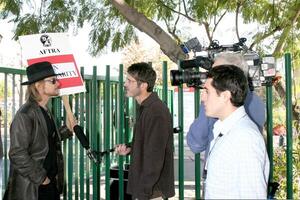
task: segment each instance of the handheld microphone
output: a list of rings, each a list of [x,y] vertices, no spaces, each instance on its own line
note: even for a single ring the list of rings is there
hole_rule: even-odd
[[[96,163],[99,163],[99,160],[97,158],[96,152],[91,149],[89,143],[89,142],[83,131],[82,127],[78,125],[75,125],[73,128],[74,131],[82,146],[86,149],[87,155],[88,157]]]
[[[90,148],[86,150],[88,158],[89,157],[92,161],[93,159],[93,162],[97,164],[101,162],[97,159],[97,157],[95,151],[94,151]]]

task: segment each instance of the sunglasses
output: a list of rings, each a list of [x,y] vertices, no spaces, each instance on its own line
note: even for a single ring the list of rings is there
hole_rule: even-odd
[[[52,78],[54,79],[46,79],[43,81],[48,82],[49,82],[54,85],[55,84],[59,81],[58,80],[57,78]]]

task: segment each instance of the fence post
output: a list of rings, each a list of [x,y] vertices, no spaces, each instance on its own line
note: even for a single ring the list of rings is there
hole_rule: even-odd
[[[4,182],[3,182],[5,186],[7,186],[8,180],[8,150],[7,152],[8,146],[7,142],[8,140],[8,126],[7,128],[8,120],[7,121],[8,115],[7,111],[8,107],[7,105],[8,97],[8,84],[7,75],[5,72],[4,79],[4,113],[3,118],[4,116],[4,145],[3,143],[4,151]]]
[[[95,65],[93,68],[93,73],[91,87],[91,94],[92,92],[91,99],[91,108],[90,112],[91,114],[91,118],[90,122],[91,126],[90,131],[91,129],[91,137],[92,149],[97,151],[99,150],[98,133],[97,126],[96,113],[97,103],[96,105],[97,97],[97,68]],[[99,192],[100,184],[100,167],[98,167],[94,162],[90,162],[92,163],[93,185],[93,200],[97,200],[100,199],[100,190]]]
[[[269,178],[269,182],[273,182],[273,105],[272,107],[273,101],[272,86],[266,86],[266,96],[267,102],[266,100],[267,116],[267,149],[270,162],[270,169]]]
[[[292,122],[293,118],[292,117],[292,90],[291,83],[292,85],[291,78],[291,57],[290,53],[286,53],[285,56],[285,69],[286,89],[286,127],[287,147],[286,151],[287,161],[287,171],[286,169],[287,175],[286,173],[287,179],[287,199],[293,199],[293,162],[292,164],[293,158],[293,139]]]
[[[195,154],[195,189],[195,193],[196,199],[200,199],[201,197],[201,168],[200,153],[196,153],[198,154]],[[194,104],[195,108],[194,112],[195,118],[197,118],[199,114],[200,96],[200,92],[198,88],[195,88],[194,97]]]
[[[80,172],[79,171],[80,183],[80,200],[83,200],[84,198],[84,167],[85,169],[84,162],[84,151],[82,145],[80,145],[80,152],[79,156],[80,156],[79,166]],[[84,118],[86,115],[87,111],[84,112],[84,97],[85,93],[81,93],[79,94],[80,102],[80,113],[79,111],[80,118],[79,122],[80,126],[84,127]],[[81,75],[84,79],[84,69],[85,68],[81,67]]]
[[[179,164],[178,168],[179,176],[179,199],[182,200],[184,199],[184,135],[183,137],[184,131],[184,123],[183,118],[184,120],[183,103],[183,88],[182,84],[178,86],[178,124],[180,128],[180,129],[178,133],[178,160]],[[178,63],[179,69],[181,69],[180,62]]]
[[[124,91],[123,66],[121,63],[119,66],[119,86],[118,91],[119,89],[118,103],[119,101],[118,108],[118,119],[119,123],[118,127],[119,139],[118,143],[121,144],[123,144],[125,140],[124,133],[124,105],[123,101],[124,97]],[[120,200],[124,199],[124,179],[123,172],[124,158],[123,156],[119,156],[119,165],[118,169],[119,185],[119,198]]]
[[[168,104],[168,83],[167,68],[167,62],[165,61],[163,61],[163,66],[162,75],[163,85],[162,96],[162,100],[167,106]]]
[[[104,105],[104,123],[105,141],[105,150],[111,149],[110,148],[110,103],[110,67],[108,64],[106,67],[105,83],[104,98],[105,96]],[[110,198],[110,155],[108,152],[105,156],[105,181],[106,199],[109,200]]]
[[[68,199],[73,199],[73,167],[74,163],[73,156],[74,154],[73,149],[74,145],[73,141],[75,140],[71,139],[69,140],[67,140],[68,150],[67,166],[68,172],[67,170],[67,175],[68,181],[67,179],[68,189]],[[67,119],[66,118],[67,115],[65,111],[64,116],[64,117],[65,123]],[[72,96],[69,96],[69,102],[72,102]],[[72,104],[70,104],[70,105],[72,109]],[[60,100],[60,104],[61,106],[61,102]]]
[[[78,200],[79,198],[79,186],[80,188],[79,179],[79,173],[80,167],[79,169],[80,159],[80,152],[79,154],[80,147],[77,139],[74,138],[74,143],[75,147],[74,149],[76,157],[75,155],[74,160],[74,180],[75,178],[74,182],[75,186],[74,185],[75,193],[74,191],[75,195],[74,200]],[[79,102],[80,94],[75,94],[74,115],[77,120],[81,120],[79,118],[79,110],[80,110],[79,106]],[[78,122],[79,124],[79,121]]]
[[[92,108],[91,109],[92,100],[91,102],[92,97],[92,93],[91,88],[93,77],[92,78],[92,79],[86,81],[86,86],[87,90],[86,97],[86,126],[85,131],[86,129],[86,135],[90,142],[91,140],[92,142],[91,125],[91,120],[92,120],[91,116],[91,112]],[[86,182],[85,180],[86,187],[86,191],[85,196],[86,200],[90,200],[90,190],[91,192],[90,185],[90,180],[91,162],[87,156],[86,158]]]

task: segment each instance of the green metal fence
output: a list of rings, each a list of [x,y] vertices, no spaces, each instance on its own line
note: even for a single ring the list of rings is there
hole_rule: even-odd
[[[123,65],[119,65],[119,77],[110,77],[110,66],[105,66],[105,75],[101,76],[97,75],[97,67],[94,66],[92,75],[86,75],[83,68],[81,68],[81,73],[84,79],[86,88],[86,92],[73,95],[69,98],[73,112],[79,123],[84,129],[86,134],[89,139],[92,149],[99,151],[103,151],[111,148],[120,143],[127,143],[131,140],[132,134],[132,125],[135,119],[136,104],[133,99],[124,97],[123,82],[124,82],[123,71]],[[112,165],[117,165],[119,169],[118,175],[119,179],[119,193],[120,199],[124,198],[123,170],[124,164],[129,162],[129,157],[116,156],[115,154],[106,154],[101,164],[97,165],[88,159],[85,151],[80,144],[76,137],[63,143],[63,149],[65,157],[65,162],[66,186],[64,192],[63,198],[72,200],[85,199],[110,199],[110,169]],[[0,67],[0,75],[4,90],[3,95],[0,99],[1,102],[2,118],[1,130],[4,148],[4,171],[2,179],[4,183],[2,189],[3,191],[7,183],[9,164],[8,156],[9,142],[9,125],[15,113],[24,102],[24,98],[25,88],[21,87],[20,83],[24,80],[25,70],[11,69]],[[178,105],[173,105],[174,100],[174,91],[168,89],[168,80],[167,63],[163,62],[162,66],[163,70],[163,85],[155,89],[161,98],[168,106],[172,114],[174,113],[174,107],[178,107],[178,120],[179,132],[175,137],[178,141],[176,144],[178,160],[175,164],[178,169],[178,174],[174,175],[178,178],[177,194],[178,198],[182,200],[185,198],[185,189],[186,187],[184,177],[185,170],[184,149],[185,145],[184,141],[185,137],[184,128],[184,94],[182,86],[178,86]],[[293,197],[292,182],[292,155],[291,110],[291,62],[290,55],[286,54],[286,65],[287,120],[287,198],[292,199]],[[271,165],[270,181],[273,181],[273,135],[272,130],[273,126],[272,119],[272,87],[266,87],[267,103],[267,147]],[[62,102],[60,98],[53,98],[49,105],[56,118],[57,125],[61,125],[64,123],[66,114],[63,108]],[[194,198],[201,199],[201,182],[200,155],[196,154],[194,158],[194,170],[195,168],[194,187],[195,193]],[[194,104],[195,108],[194,115],[197,116],[199,112],[200,91],[195,89],[194,96]]]

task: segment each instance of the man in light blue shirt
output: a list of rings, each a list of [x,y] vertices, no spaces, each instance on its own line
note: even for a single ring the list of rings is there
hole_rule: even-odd
[[[234,65],[221,65],[214,68],[209,72],[208,77],[204,85],[204,89],[202,93],[202,102],[205,108],[205,115],[219,119],[217,120],[213,127],[214,138],[211,143],[206,162],[205,167],[207,174],[205,190],[205,199],[267,199],[267,185],[269,173],[269,161],[265,144],[263,137],[255,123],[250,118],[247,114],[243,105],[247,94],[248,86],[247,80],[242,70]]]
[[[193,153],[198,153],[202,152],[206,150],[206,155],[209,148],[210,144],[214,137],[212,131],[213,126],[217,119],[215,118],[205,116],[205,110],[204,106],[200,103],[200,110],[199,115],[190,126],[189,130],[187,134],[187,143]],[[262,132],[264,126],[265,120],[265,105],[259,96],[256,95],[254,91],[249,90],[246,97],[244,105],[246,112],[254,123],[258,126],[259,130]],[[229,64],[237,66],[241,68],[246,75],[248,72],[248,66],[241,54],[233,53],[220,53],[215,59],[213,66],[214,67],[224,64]]]

